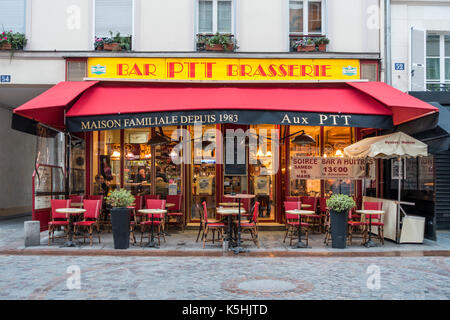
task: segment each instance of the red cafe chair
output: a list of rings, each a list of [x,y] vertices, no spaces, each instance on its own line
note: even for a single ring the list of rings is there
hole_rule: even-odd
[[[367,229],[369,229],[369,223],[370,219],[372,220],[370,225],[378,227],[378,236],[380,240],[380,241],[384,246],[384,224],[382,221],[382,215],[380,214],[371,214],[369,215],[365,215],[365,219],[367,232],[371,232],[372,231]],[[381,202],[364,202],[362,207],[366,210],[382,210],[382,207],[383,203]]]
[[[203,234],[203,248],[205,248],[205,245],[207,241],[211,241],[212,240],[207,240],[207,235],[210,229],[211,230],[213,231],[213,236],[212,241],[214,244],[214,232],[217,230],[220,236],[219,240],[223,242],[223,236],[224,232],[225,224],[220,222],[212,222],[208,220],[208,216],[206,202],[202,202],[203,212],[203,225],[204,229]]]
[[[256,201],[254,206],[253,208],[253,212],[250,221],[241,223],[241,232],[247,231],[251,234],[251,239],[255,244],[259,249],[258,227],[257,221],[258,223],[259,209],[260,203]],[[235,221],[236,226],[237,228],[238,222],[239,221]]]
[[[157,231],[156,235],[158,239],[158,245],[160,245],[160,235],[162,234],[165,243],[166,241],[165,237],[164,232],[164,222],[165,216],[164,212],[159,214],[153,214],[153,219],[151,214],[149,214],[147,220],[140,222],[141,230],[141,238],[140,243],[142,247],[143,234],[146,226],[153,227],[157,226]],[[166,200],[150,199],[146,199],[146,209],[160,209],[165,210]],[[150,242],[151,231],[148,236]]]
[[[54,232],[56,228],[60,227],[64,227],[64,230],[68,237],[69,221],[65,213],[57,213],[55,209],[66,208],[70,208],[71,200],[65,200],[51,199],[51,220],[48,224],[48,246],[54,241]]]
[[[100,234],[100,212],[102,205],[100,200],[84,200],[83,203],[84,209],[86,210],[83,221],[75,222],[74,225],[74,233],[76,234],[79,228],[83,229],[83,238],[84,244],[86,239],[85,234],[86,228],[89,233],[90,245],[93,246],[93,240],[92,235],[95,227],[97,230],[99,243],[101,243]]]
[[[305,196],[304,198],[303,196],[301,201],[303,204],[307,204],[311,206],[304,209],[307,210],[314,211],[316,214],[308,215],[307,218],[308,221],[312,227],[318,227],[320,233],[321,231],[322,233],[322,227],[323,223],[322,222],[322,218],[323,218],[321,214],[317,214],[317,199],[316,197],[309,197]]]
[[[130,207],[131,211],[130,222],[130,235],[134,244],[136,244],[135,231],[137,226],[138,226],[142,219],[142,214],[137,211],[143,209],[143,196],[137,196],[139,195],[135,196],[135,205]]]
[[[166,199],[167,203],[171,203],[176,205],[173,207],[168,208],[168,212],[167,215],[169,219],[172,217],[176,219],[176,223],[181,225],[182,232],[184,232],[184,212],[182,212],[182,202],[183,198],[181,194],[179,195],[167,195]],[[167,225],[167,230],[168,232],[169,227],[169,221]]]
[[[294,233],[298,231],[299,223],[301,223],[301,227],[303,228],[304,227],[306,239],[306,245],[308,245],[308,237],[310,224],[309,223],[301,222],[301,216],[296,214],[292,214],[286,213],[286,231],[285,236],[283,242],[284,244],[288,235],[290,235],[290,244],[292,247],[292,242]],[[301,202],[293,202],[285,201],[284,203],[285,211],[290,210],[302,209],[301,208]]]

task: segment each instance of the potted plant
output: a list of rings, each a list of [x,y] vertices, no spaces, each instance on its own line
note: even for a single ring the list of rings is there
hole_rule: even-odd
[[[25,34],[17,32],[15,33],[11,30],[8,32],[3,31],[0,35],[0,50],[22,50],[25,45],[26,45],[27,41],[26,37],[25,39]]]
[[[205,40],[205,47],[207,51],[233,51],[234,47],[234,43],[230,34],[222,34],[216,33],[214,36],[210,37]]]
[[[353,208],[356,204],[352,197],[342,194],[333,194],[326,202],[330,212],[330,217],[331,221],[330,225],[331,229],[332,245],[333,248],[340,248],[342,249],[346,247],[347,231],[347,227],[348,211]]]
[[[294,42],[294,48],[297,49],[298,52],[310,52],[315,51],[315,46],[314,42],[311,38],[307,38],[305,39],[301,39]]]
[[[104,41],[103,38],[98,38],[96,37],[94,42],[94,46],[95,50],[103,50],[104,45]]]
[[[317,46],[319,52],[320,51],[324,52],[326,51],[326,47],[329,42],[329,39],[325,37],[320,37],[322,38],[319,38],[314,41],[316,46]]]
[[[111,218],[112,230],[114,242],[114,249],[126,249],[129,247],[130,227],[130,209],[126,207],[130,206],[135,202],[135,198],[129,190],[121,189],[117,189],[112,191],[109,196],[105,198],[106,202],[111,206]]]

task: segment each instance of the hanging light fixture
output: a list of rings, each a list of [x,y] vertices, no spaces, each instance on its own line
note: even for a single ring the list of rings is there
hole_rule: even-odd
[[[120,158],[121,155],[119,151],[118,150],[114,150],[111,156],[113,158]]]
[[[344,157],[344,156],[343,152],[339,149],[338,149],[335,154],[336,157]]]
[[[309,135],[307,135],[302,129],[299,133],[301,132],[301,134],[296,136],[295,137],[292,141],[293,144],[302,146],[303,145],[307,145],[316,144],[316,140]]]
[[[156,131],[156,134],[148,140],[147,145],[154,146],[163,145],[171,143],[171,139],[163,134],[161,133],[157,133]],[[160,131],[162,131],[161,129]]]

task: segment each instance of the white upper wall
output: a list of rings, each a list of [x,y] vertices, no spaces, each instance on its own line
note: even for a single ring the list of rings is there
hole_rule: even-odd
[[[450,33],[450,1],[412,1],[398,1],[393,1],[391,15],[392,27],[391,25],[392,37],[392,85],[400,90],[405,91],[409,91],[410,73],[410,31],[412,27],[431,32],[441,32]],[[405,63],[405,70],[394,70],[395,62],[400,63]]]
[[[26,50],[93,50],[95,0],[27,0],[27,10],[26,24],[28,43]],[[198,0],[134,0],[133,41],[133,49],[137,51],[195,51],[195,37],[197,25],[197,14]],[[323,0],[323,9],[325,13],[324,33],[330,38],[329,51],[336,52],[364,52],[375,53],[380,51],[380,32],[378,25],[382,15],[378,6],[381,0]],[[234,0],[235,17],[234,22],[235,35],[241,52],[289,52],[289,0]],[[111,30],[115,29],[113,24]]]

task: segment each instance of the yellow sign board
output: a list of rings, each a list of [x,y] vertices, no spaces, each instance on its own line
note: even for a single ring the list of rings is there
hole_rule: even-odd
[[[225,81],[297,81],[334,80],[351,80],[360,79],[360,64],[358,59],[262,59],[234,58],[230,59],[222,58],[88,58],[88,78],[111,79],[162,80]]]

